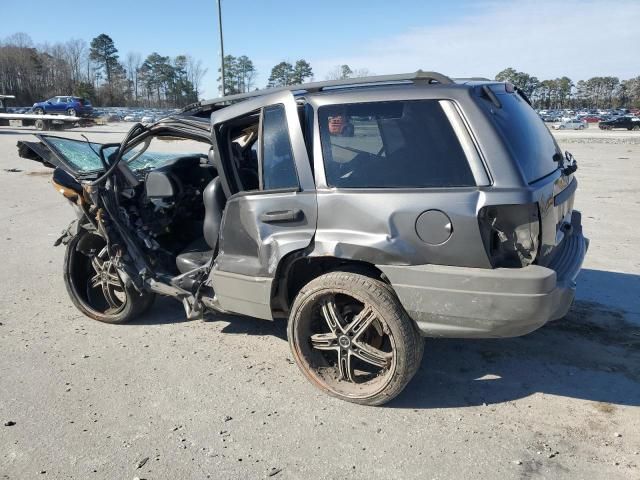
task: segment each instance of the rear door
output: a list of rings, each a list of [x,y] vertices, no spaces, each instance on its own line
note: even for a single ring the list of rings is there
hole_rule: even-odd
[[[240,103],[212,114],[214,141],[219,158],[219,168],[228,198],[221,226],[219,251],[211,277],[216,296],[222,309],[266,319],[272,319],[271,300],[274,278],[280,261],[288,254],[308,247],[316,231],[317,209],[315,186],[295,100],[291,92],[281,92]],[[258,131],[258,139],[247,145],[228,136],[234,124],[245,131]],[[255,178],[256,182],[247,187],[247,178]],[[254,156],[258,158],[255,166],[251,161]],[[246,179],[243,186],[239,175]],[[246,172],[254,167],[256,172]],[[253,121],[259,123],[248,126]]]
[[[65,97],[55,97],[54,102],[51,107],[51,112],[54,113],[61,113],[65,111],[66,110],[67,102],[67,98]]]

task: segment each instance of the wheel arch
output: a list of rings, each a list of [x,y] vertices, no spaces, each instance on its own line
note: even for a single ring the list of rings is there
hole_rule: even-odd
[[[365,261],[341,258],[327,255],[319,256],[310,255],[305,251],[297,251],[286,256],[279,263],[274,280],[271,299],[271,307],[275,317],[287,316],[298,293],[306,284],[318,277],[327,273],[337,271],[356,273],[388,283],[389,281],[382,271],[373,264]]]

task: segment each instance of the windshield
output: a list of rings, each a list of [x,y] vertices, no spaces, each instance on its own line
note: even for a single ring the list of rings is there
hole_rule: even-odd
[[[102,145],[98,143],[76,140],[58,137],[47,136],[42,138],[47,144],[55,149],[55,153],[59,154],[73,169],[79,173],[90,173],[104,170],[102,163],[97,153]],[[123,155],[123,159],[133,171],[160,167],[176,157],[176,153],[165,153],[145,151],[141,152],[146,147],[143,145],[139,145]],[[109,147],[104,150],[105,158],[115,152],[116,147]],[[182,153],[182,155],[189,155],[189,153]]]

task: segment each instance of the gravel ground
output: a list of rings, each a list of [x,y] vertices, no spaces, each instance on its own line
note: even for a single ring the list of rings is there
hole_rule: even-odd
[[[409,479],[511,478],[640,479],[640,234],[640,134],[636,132],[557,132],[557,139],[578,158],[580,186],[576,203],[592,245],[579,280],[578,300],[567,317],[525,337],[505,340],[427,340],[424,359],[418,374],[402,395],[384,408],[370,408],[345,403],[319,393],[303,378],[292,361],[285,338],[285,324],[242,317],[209,316],[203,321],[186,322],[180,305],[170,300],[159,300],[151,312],[134,324],[113,326],[91,321],[77,312],[68,298],[61,277],[63,249],[51,247],[54,239],[73,217],[72,211],[50,185],[46,170],[17,156],[15,142],[35,132],[24,128],[0,128],[0,380],[0,478],[111,479],[241,478],[274,479],[396,478]],[[127,129],[126,123],[63,133],[78,138],[81,132],[99,142],[118,140]],[[166,149],[184,148],[177,142],[164,144]]]

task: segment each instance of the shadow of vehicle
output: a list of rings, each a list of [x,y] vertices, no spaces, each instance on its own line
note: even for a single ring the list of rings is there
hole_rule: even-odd
[[[523,337],[504,339],[472,340],[466,339],[427,339],[424,358],[418,373],[400,396],[386,406],[390,408],[452,408],[505,402],[523,398],[537,392],[612,404],[640,406],[640,326],[626,322],[624,311],[595,302],[582,300],[575,302],[567,316]],[[636,275],[586,269],[581,272],[579,282],[598,286],[598,296],[614,299],[621,294],[633,297],[625,306],[633,308],[639,290],[640,276]],[[249,317],[208,313],[205,322],[228,322],[221,333],[257,336],[273,335],[286,342],[286,321],[271,322]],[[134,324],[145,325],[186,321],[181,305],[170,299],[159,298],[151,311]]]

